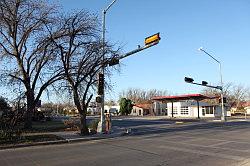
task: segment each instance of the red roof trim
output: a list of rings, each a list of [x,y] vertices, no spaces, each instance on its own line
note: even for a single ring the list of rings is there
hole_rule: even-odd
[[[187,95],[183,95],[169,96],[157,96],[152,98],[152,100],[180,100],[195,99],[212,99],[216,97],[211,97],[200,94],[185,94]]]
[[[145,109],[150,109],[151,105],[152,104],[134,104],[136,105],[132,105],[134,106]]]

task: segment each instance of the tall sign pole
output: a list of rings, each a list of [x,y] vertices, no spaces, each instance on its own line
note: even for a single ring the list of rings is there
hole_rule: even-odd
[[[101,103],[101,114],[100,121],[98,125],[97,132],[99,133],[103,133],[104,131],[104,110],[105,92],[104,88],[105,70],[105,38],[106,26],[105,28],[106,20],[106,14],[107,12],[110,8],[117,0],[114,0],[107,8],[103,10],[102,29],[102,56],[103,64],[101,73],[99,73],[98,88],[98,97],[96,98],[98,103]],[[113,66],[114,65],[119,64],[119,60],[124,58],[141,51],[151,47],[159,43],[160,37],[160,33],[157,33],[153,35],[146,38],[145,41],[145,46],[141,47],[138,48],[125,54],[118,57],[114,58],[109,62],[109,66]]]
[[[106,26],[105,28],[106,24],[106,14],[109,9],[116,1],[117,0],[115,0],[105,9],[104,9],[102,13],[103,13],[102,28],[102,57],[103,63],[102,70],[101,74],[102,74],[103,80],[104,82],[105,74],[105,67],[104,63],[105,59],[105,38]],[[101,133],[104,131],[104,101],[105,99],[104,86],[100,86],[104,89],[101,90],[102,93],[98,92],[101,97],[101,114],[100,123],[98,125],[98,132]],[[100,76],[99,74],[99,78],[100,80]]]
[[[221,89],[220,88],[221,92],[221,106],[222,112],[221,117],[221,121],[226,121],[224,107],[224,101],[223,86],[222,71],[221,62],[215,58],[210,54],[207,52],[206,52],[201,46],[198,50],[203,52],[210,57],[219,64],[220,79]]]

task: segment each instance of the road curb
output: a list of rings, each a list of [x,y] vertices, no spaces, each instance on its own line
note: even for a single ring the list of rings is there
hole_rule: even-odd
[[[32,143],[18,144],[12,145],[0,146],[0,150],[11,149],[26,147],[37,146],[44,145],[48,145],[59,144],[68,143],[68,140],[61,140],[57,141],[52,141],[40,142]]]
[[[84,142],[97,140],[108,139],[116,137],[122,136],[122,134],[116,134],[112,135],[108,135],[97,137],[81,138],[69,139],[54,141],[38,142],[32,143],[18,144],[12,145],[0,146],[0,151],[2,150],[11,149],[27,147],[38,146],[47,145],[51,145],[62,144],[71,143]]]

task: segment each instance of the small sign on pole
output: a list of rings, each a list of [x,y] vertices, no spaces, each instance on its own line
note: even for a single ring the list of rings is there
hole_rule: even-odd
[[[160,37],[160,33],[157,33],[153,35],[146,38],[145,39],[145,45],[148,45],[155,42],[158,43],[161,38]]]

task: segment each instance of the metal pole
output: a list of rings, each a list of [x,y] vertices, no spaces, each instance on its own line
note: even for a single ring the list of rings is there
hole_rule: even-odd
[[[223,85],[222,74],[221,63],[219,62],[220,73],[221,85],[221,102],[222,106],[221,104],[222,112],[221,121],[225,121],[227,119],[225,119],[224,104],[224,100],[223,89]]]
[[[199,110],[199,106],[200,108],[199,104],[199,100],[197,100],[197,105],[198,115],[198,119],[200,119]]]
[[[106,22],[106,13],[109,9],[116,1],[117,0],[114,0],[107,8],[103,10],[103,14],[102,27],[102,53],[103,65],[105,60],[105,34],[106,30],[105,26]],[[100,121],[101,125],[99,131],[99,132],[103,132],[104,126],[104,108],[105,92],[103,89],[103,93],[101,97],[102,98],[101,109],[101,116]],[[105,77],[105,65],[104,65],[102,67],[102,72],[104,79]]]
[[[173,101],[171,101],[172,105],[172,119],[174,117],[173,113],[174,109],[173,111],[174,108],[173,105]]]
[[[104,63],[105,57],[105,21],[106,17],[105,19],[106,12],[107,11],[103,10],[103,15],[102,30],[103,28],[102,35],[102,57]],[[103,132],[104,126],[104,98],[105,100],[104,92],[101,97],[102,98],[101,109],[101,116],[100,121],[101,125],[99,131],[99,132]],[[105,65],[102,66],[102,72],[104,78],[105,69]]]
[[[221,117],[221,121],[225,121],[226,120],[225,116],[224,107],[224,99],[223,90],[223,86],[222,71],[221,62],[219,61],[210,54],[207,52],[202,48],[202,47],[198,49],[201,51],[202,51],[209,56],[219,64],[220,75],[221,89],[220,88],[221,92],[221,106],[222,112]]]

